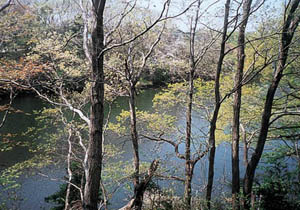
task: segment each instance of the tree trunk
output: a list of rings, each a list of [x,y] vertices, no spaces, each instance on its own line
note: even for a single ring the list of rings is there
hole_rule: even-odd
[[[135,95],[136,91],[135,90],[135,85],[136,84],[131,81],[130,82],[130,87],[129,96],[130,96],[129,100],[130,116],[131,136],[133,149],[134,159],[134,175],[133,179],[134,187],[134,194],[138,196],[136,196],[133,209],[137,209],[140,210],[142,207],[143,198],[143,194],[139,193],[138,195],[137,191],[139,186],[139,158],[138,137],[136,123],[136,109],[135,102],[136,104]]]
[[[213,116],[210,123],[209,140],[209,144],[211,148],[210,150],[209,157],[209,165],[208,180],[207,187],[206,200],[208,209],[210,209],[210,206],[212,191],[214,175],[214,171],[215,151],[215,136],[216,124],[220,107],[220,76],[222,69],[223,62],[225,55],[225,46],[227,39],[227,35],[228,21],[230,5],[230,0],[227,0],[225,6],[225,10],[224,23],[223,30],[221,47],[220,51],[219,58],[215,75],[215,106],[213,114]]]
[[[159,162],[158,160],[154,160],[151,164],[148,170],[148,173],[144,179],[140,182],[136,189],[134,197],[129,201],[127,205],[119,209],[120,210],[127,210],[136,209],[135,207],[139,205],[135,203],[138,202],[139,198],[139,197],[143,197],[143,195],[149,185],[149,184],[152,179],[152,178],[158,167]]]
[[[254,177],[256,168],[260,160],[261,156],[263,152],[268,133],[273,101],[274,97],[276,91],[283,74],[284,69],[287,61],[289,48],[296,29],[299,23],[299,14],[298,17],[295,13],[299,5],[300,0],[293,0],[290,5],[289,13],[283,24],[283,29],[281,39],[279,57],[279,63],[273,77],[272,82],[268,89],[261,121],[261,125],[257,144],[254,152],[247,166],[245,175],[244,180],[243,192],[246,199],[244,202],[244,209],[250,209],[250,199]]]
[[[191,209],[191,184],[193,173],[193,164],[191,160],[191,135],[192,115],[192,105],[193,101],[194,83],[194,76],[195,68],[194,63],[192,63],[190,72],[189,77],[189,87],[188,100],[186,116],[186,132],[185,153],[185,177],[186,175],[185,182],[184,201],[187,209]]]
[[[248,154],[249,146],[248,148],[249,142],[247,140],[247,136],[246,131],[243,125],[241,124],[240,123],[241,130],[242,128],[243,136],[243,144],[244,142],[243,151],[243,160],[245,168],[247,167],[248,163]]]
[[[192,193],[191,195],[192,189],[192,184],[193,172],[194,166],[193,168],[193,163],[186,163],[185,174],[186,175],[185,180],[184,198],[185,205],[185,209],[191,209],[191,203]]]
[[[240,208],[239,200],[240,184],[239,160],[239,151],[240,129],[240,109],[241,105],[242,89],[241,85],[242,81],[244,65],[245,55],[245,31],[247,24],[251,6],[252,0],[246,0],[243,4],[243,15],[241,24],[239,29],[238,42],[238,52],[237,57],[238,61],[234,84],[236,91],[234,94],[233,109],[233,114],[232,137],[232,210],[239,210]]]
[[[86,156],[85,167],[85,177],[86,181],[84,190],[84,194],[83,209],[88,210],[96,210],[98,201],[100,184],[102,164],[102,146],[103,124],[104,114],[103,110],[104,92],[104,83],[103,60],[103,54],[101,53],[104,47],[103,15],[105,4],[105,0],[93,0],[92,11],[95,22],[92,29],[92,70],[91,81],[92,79],[90,98],[90,116],[89,139],[88,147]]]

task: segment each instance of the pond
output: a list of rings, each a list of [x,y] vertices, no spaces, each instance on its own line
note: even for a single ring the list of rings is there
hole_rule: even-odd
[[[52,194],[58,190],[63,178],[66,174],[64,165],[60,166],[51,166],[41,169],[38,174],[31,175],[29,172],[22,176],[17,180],[22,186],[16,190],[16,196],[19,200],[15,202],[10,202],[9,208],[14,209],[25,209],[29,210],[44,209],[49,209],[52,205],[45,202],[44,198]],[[23,134],[29,128],[38,128],[42,126],[36,119],[38,112],[49,105],[37,97],[29,96],[23,96],[15,99],[13,103],[13,107],[17,112],[9,114],[5,125],[0,130],[2,137],[8,134],[15,135],[11,140],[23,142],[42,141],[44,133],[39,133],[40,139],[33,139]],[[229,143],[222,143],[217,148],[216,154],[215,179],[216,191],[222,192],[226,186],[228,191],[228,182],[231,178],[231,158],[230,154],[231,148]],[[174,163],[184,169],[184,163],[175,157],[170,158],[169,153],[173,153],[173,147],[164,144],[161,146],[160,155],[153,152],[156,148],[156,144],[148,141],[141,141],[140,148],[141,160],[151,162],[154,158],[161,157],[168,159],[170,166]],[[10,151],[0,152],[0,171],[16,164],[27,160],[32,157],[27,146],[15,146]],[[202,193],[203,192],[207,174],[207,158],[204,158],[196,165],[194,179],[194,192]],[[154,96],[159,90],[149,89],[142,92],[137,98],[137,109],[146,111],[152,109],[152,100]],[[128,136],[126,142],[123,138],[122,144],[118,138],[110,138],[109,141],[123,151],[121,159],[129,162],[132,158],[132,147]],[[124,205],[129,194],[124,195],[125,191],[121,189],[115,193],[114,197],[110,202],[110,208],[115,209]],[[112,108],[111,116],[112,120],[120,113],[122,109],[128,110],[128,102],[126,98],[119,98]],[[0,204],[6,201],[8,195],[3,190],[3,188],[0,184]],[[204,123],[195,112],[193,120],[196,127]],[[182,183],[177,183],[177,193],[182,193],[183,187]],[[185,124],[184,117],[184,112],[178,123],[183,128]],[[165,187],[170,183],[166,182],[158,182]],[[53,133],[58,129],[54,125],[51,129]],[[40,176],[45,173],[48,177]],[[13,191],[8,192],[13,193]]]

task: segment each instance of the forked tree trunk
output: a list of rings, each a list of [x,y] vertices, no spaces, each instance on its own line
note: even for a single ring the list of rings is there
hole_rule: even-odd
[[[244,181],[243,191],[245,199],[244,204],[244,209],[250,209],[250,200],[253,183],[256,168],[260,160],[261,156],[263,152],[268,133],[272,107],[274,96],[280,81],[283,75],[283,70],[285,69],[288,56],[289,48],[294,35],[294,33],[299,23],[300,16],[296,12],[297,8],[298,10],[300,0],[293,0],[290,4],[289,12],[287,18],[284,20],[282,33],[281,37],[279,57],[279,63],[275,72],[273,76],[272,82],[268,89],[261,121],[260,132],[259,131],[258,141],[254,152],[247,166]]]
[[[251,6],[252,0],[245,0],[243,4],[243,14],[242,21],[239,28],[238,43],[238,52],[237,57],[238,61],[237,68],[235,76],[234,84],[236,91],[234,94],[233,109],[233,113],[232,136],[232,210],[239,210],[240,208],[239,200],[240,184],[239,160],[239,151],[240,129],[240,109],[241,105],[242,89],[241,85],[243,76],[244,63],[245,59],[245,31],[247,24]]]
[[[89,140],[85,164],[85,182],[83,208],[85,210],[96,210],[99,196],[100,181],[101,177],[102,161],[102,145],[103,123],[104,114],[103,110],[104,92],[104,83],[103,60],[103,54],[101,53],[104,47],[103,14],[105,6],[105,0],[93,0],[92,11],[93,17],[95,20],[92,30],[92,72],[91,76],[92,84],[91,82],[90,104],[90,117],[89,136]]]
[[[210,150],[209,157],[209,165],[208,180],[207,187],[206,200],[208,209],[210,209],[211,204],[210,206],[213,185],[214,173],[215,150],[216,149],[215,142],[215,133],[217,120],[220,107],[220,97],[220,77],[222,69],[223,62],[225,55],[225,47],[227,39],[227,35],[228,21],[230,5],[230,0],[227,0],[225,5],[225,9],[224,22],[221,47],[220,51],[219,58],[215,75],[215,105],[212,118],[210,122],[209,139]]]
[[[127,205],[119,209],[120,210],[128,210],[137,209],[135,208],[139,205],[135,202],[139,202],[139,198],[143,196],[153,177],[158,167],[159,163],[159,161],[158,160],[154,160],[151,164],[148,170],[148,173],[143,180],[142,179],[136,189],[134,197],[129,201]]]

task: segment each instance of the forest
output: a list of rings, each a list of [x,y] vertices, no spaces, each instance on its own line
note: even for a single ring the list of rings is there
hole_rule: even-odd
[[[298,27],[300,20],[300,0],[111,0],[0,0],[0,210],[12,209],[95,210],[101,209],[140,210],[161,209],[238,210],[242,209],[287,210],[300,209],[300,67],[300,31]],[[55,184],[53,190],[25,186],[29,179],[38,184],[39,176]],[[33,203],[39,194],[46,205]],[[21,202],[32,203],[29,207]],[[60,174],[53,179],[53,173]],[[21,197],[31,193],[31,197]]]

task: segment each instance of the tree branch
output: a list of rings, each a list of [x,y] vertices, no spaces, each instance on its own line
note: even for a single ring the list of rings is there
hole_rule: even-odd
[[[164,17],[163,16],[169,4],[170,0],[166,0],[164,3],[163,8],[159,16],[152,24],[142,31],[135,36],[121,43],[116,44],[109,46],[111,47],[106,46],[99,54],[98,57],[99,57],[104,53],[110,50],[118,47],[123,46],[130,43],[134,41],[145,34],[150,30],[156,25],[161,22],[166,20],[169,19],[175,18],[180,16],[190,9],[195,2],[197,2],[197,0],[194,1],[187,7],[181,12],[177,14],[172,16]]]
[[[138,198],[142,195],[143,195],[147,188],[158,167],[159,163],[159,161],[158,160],[154,160],[151,164],[148,170],[148,172],[146,176],[143,180],[138,186],[136,192],[134,196],[129,202],[127,205],[119,209],[120,210],[131,210],[135,206],[136,198]]]
[[[178,143],[178,144],[170,140],[162,138],[161,135],[162,137],[162,133],[157,139],[156,137],[152,137],[141,134],[141,136],[147,139],[154,141],[161,142],[165,142],[173,146],[177,157],[181,159],[185,160],[185,156],[179,153],[179,144],[181,143]]]
[[[1,12],[11,5],[12,5],[12,0],[8,0],[5,4],[0,7],[0,12]]]
[[[11,87],[10,94],[10,101],[7,108],[6,109],[4,116],[3,115],[2,121],[0,125],[0,127],[1,129],[4,125],[6,121],[6,119],[8,115],[10,109],[12,105],[14,96],[13,95],[13,90]]]

